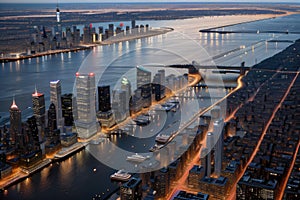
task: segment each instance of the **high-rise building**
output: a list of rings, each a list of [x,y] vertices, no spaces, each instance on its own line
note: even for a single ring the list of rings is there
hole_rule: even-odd
[[[151,98],[151,72],[146,69],[145,68],[141,66],[138,66],[136,67],[137,71],[137,86],[138,90],[139,88],[141,89],[141,93],[143,100],[143,107],[149,107],[151,104],[152,99]]]
[[[165,97],[165,69],[164,71],[163,69],[158,71],[153,78],[153,92],[155,96],[155,100],[158,101],[159,101]]]
[[[207,143],[206,141],[207,147],[207,152],[205,153],[207,153],[206,157],[207,155],[206,166],[206,171],[205,175],[209,177],[210,177],[213,170],[212,169],[213,166],[211,165],[212,161],[212,157],[214,154],[213,155],[214,147],[214,137],[215,137],[213,133],[212,132],[208,132],[207,135]]]
[[[46,152],[49,152],[56,149],[60,143],[60,131],[61,130],[57,129],[57,125],[56,120],[57,122],[56,115],[56,109],[54,103],[51,103],[48,110],[48,126],[45,130],[46,134]]]
[[[38,127],[39,126],[43,126],[44,128],[45,122],[45,102],[44,95],[43,93],[39,93],[35,87],[35,91],[32,95],[33,113],[36,118]]]
[[[13,102],[11,106],[9,112],[10,110],[10,127],[9,131],[10,133],[10,137],[11,145],[15,147],[19,146],[18,145],[18,139],[21,134],[22,125],[21,118],[21,111],[18,107],[15,102],[15,100],[13,97]]]
[[[126,91],[122,90],[113,90],[113,100],[112,107],[115,117],[116,122],[118,122],[122,121],[126,118],[128,114],[126,112],[126,95],[127,97]]]
[[[121,86],[121,88],[124,92],[125,90],[126,95],[125,104],[125,108],[126,116],[129,116],[129,104],[131,96],[132,96],[131,85],[130,81],[125,77],[122,77]]]
[[[33,116],[29,118],[28,118],[26,122],[27,127],[26,134],[28,136],[27,143],[27,147],[31,147],[27,150],[32,151],[36,149],[40,149],[40,143],[39,132],[36,118],[37,117]]]
[[[215,145],[214,164],[215,162],[214,172],[217,177],[220,177],[222,168],[223,157],[224,139],[223,123],[223,119],[222,121],[221,119],[214,122],[214,128],[213,133],[214,131],[214,136],[217,141]]]
[[[110,93],[110,87],[109,85],[106,85],[102,86],[98,86],[98,105],[99,111],[103,112],[107,112],[107,111],[111,110],[111,106]]]
[[[56,109],[57,111],[55,104],[52,102],[49,107],[48,112],[48,126],[49,132],[52,132],[57,129],[57,118]]]
[[[32,95],[33,111],[33,115],[35,116],[37,127],[38,127],[39,139],[40,142],[44,141],[45,138],[44,137],[45,119],[45,102],[44,95],[43,93],[39,93],[35,87],[35,91]]]
[[[73,113],[73,95],[71,94],[65,94],[61,96],[62,108],[62,115],[64,119],[64,125],[67,126],[72,126],[74,122]]]
[[[95,79],[95,75],[94,73],[84,74],[76,73],[76,89],[77,95],[76,99],[77,105],[77,119],[75,122],[78,134],[79,137],[85,139],[90,137],[97,133],[98,128],[98,124],[96,118],[96,92]]]
[[[55,105],[56,113],[56,124],[57,128],[61,130],[62,131],[64,123],[64,120],[62,116],[62,112],[61,95],[61,84],[59,80],[55,81],[51,81],[50,84],[50,102],[51,102]]]

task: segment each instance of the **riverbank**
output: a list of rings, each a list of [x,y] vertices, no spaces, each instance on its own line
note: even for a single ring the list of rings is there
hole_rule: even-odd
[[[39,57],[56,54],[72,52],[91,49],[99,45],[110,45],[116,43],[155,36],[165,34],[172,31],[176,31],[177,27],[174,27],[169,27],[153,28],[147,31],[141,32],[134,34],[117,34],[117,35],[100,42],[84,45],[78,47],[67,49],[50,50],[48,51],[30,55],[24,55],[20,54],[15,57],[0,57],[0,63],[13,62],[26,59]],[[196,18],[190,18],[184,20],[194,20],[195,24],[199,24],[199,26],[191,27],[186,27],[186,30],[190,32],[191,31],[208,30],[230,26],[240,24],[269,19],[279,17],[286,16],[292,14],[292,12],[287,12],[283,14],[271,14],[249,15],[235,15],[213,16],[208,16]],[[185,24],[181,24],[180,27],[185,26]],[[198,30],[193,30],[196,28]]]
[[[96,42],[91,44],[88,44],[73,48],[67,49],[63,49],[51,50],[34,54],[30,55],[24,55],[20,54],[15,57],[4,57],[0,58],[0,63],[13,62],[26,59],[39,57],[56,54],[74,52],[82,50],[87,50],[95,47],[98,45],[110,45],[116,43],[134,40],[137,39],[145,38],[163,34],[167,33],[174,30],[171,28],[153,28],[153,29],[145,31],[131,33],[129,34],[118,34],[109,38],[106,40],[100,42]]]
[[[1,179],[0,184],[0,190],[4,191],[9,187],[29,177],[35,173],[45,168],[54,162],[61,161],[84,149],[86,147],[80,142],[78,142],[68,147],[63,148],[56,153],[51,156],[46,155],[46,158],[40,161],[32,166],[28,168],[18,167],[14,169],[13,170],[12,174],[6,177]]]

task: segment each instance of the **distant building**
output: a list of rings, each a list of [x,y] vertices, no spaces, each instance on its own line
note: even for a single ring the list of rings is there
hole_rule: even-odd
[[[84,74],[76,73],[76,89],[77,95],[76,99],[77,105],[77,114],[78,114],[77,118],[78,118],[75,122],[78,134],[79,137],[85,139],[90,137],[97,133],[98,128],[98,124],[96,118],[96,96],[95,79],[95,75],[94,73]]]
[[[131,20],[131,27],[132,29],[136,28],[136,21],[135,20]]]
[[[22,126],[21,115],[21,111],[18,107],[15,102],[15,99],[13,99],[13,102],[11,106],[9,111],[10,113],[10,127],[9,131],[10,133],[10,137],[11,145],[15,148],[19,146],[19,142],[20,142],[18,138],[19,138],[22,133],[21,132]]]
[[[120,195],[122,200],[141,200],[142,198],[142,183],[141,179],[132,177],[128,182],[127,182],[123,184],[120,188]]]

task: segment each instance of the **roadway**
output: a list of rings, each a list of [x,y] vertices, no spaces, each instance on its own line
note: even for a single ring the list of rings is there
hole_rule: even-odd
[[[277,112],[286,98],[291,89],[299,74],[300,73],[297,73],[292,81],[289,86],[281,100],[274,109],[272,114],[268,121],[267,122],[259,139],[257,142],[257,144],[253,152],[245,166],[232,186],[230,193],[229,191],[229,195],[228,199],[231,200],[235,200],[236,194],[236,188],[237,184],[244,174],[247,169],[247,168],[254,158],[257,153],[266,133],[267,133],[268,129],[272,122]]]
[[[197,191],[189,189],[187,188],[189,187],[185,187],[185,184],[189,174],[190,169],[196,164],[199,164],[199,155],[201,154],[197,154],[186,164],[185,169],[185,171],[181,178],[180,178],[172,185],[177,185],[173,188],[172,192],[165,198],[171,200],[172,198],[176,193],[178,191],[183,189],[191,192],[196,193]],[[237,87],[225,96],[210,106],[205,109],[200,111],[194,115],[190,122],[187,123],[178,130],[178,133],[182,132],[184,129],[188,127],[192,124],[197,120],[198,120],[200,116],[201,116],[225,100],[232,94],[243,87],[243,83],[242,80],[243,76],[240,76],[237,80],[238,85],[237,86]],[[205,144],[206,140],[204,139],[201,144]]]

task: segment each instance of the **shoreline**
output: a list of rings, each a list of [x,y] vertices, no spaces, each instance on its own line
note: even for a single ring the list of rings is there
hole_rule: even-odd
[[[76,52],[78,51],[91,49],[97,46],[106,45],[110,45],[116,43],[134,40],[137,39],[145,38],[165,34],[174,30],[173,28],[167,27],[159,27],[161,28],[152,29],[148,31],[144,32],[141,32],[137,35],[128,34],[130,35],[124,35],[120,37],[116,36],[113,36],[110,38],[101,42],[91,43],[93,44],[88,44],[73,48],[67,49],[50,50],[45,52],[41,52],[36,54],[30,55],[26,55],[18,57],[6,57],[0,58],[0,63],[14,62],[16,61],[33,58],[63,53]]]
[[[74,52],[91,49],[97,46],[102,45],[110,45],[115,43],[128,41],[160,35],[176,30],[175,28],[171,27],[161,27],[156,29],[152,29],[148,31],[135,36],[129,35],[125,35],[121,37],[114,36],[104,41],[90,44],[84,45],[77,47],[68,49],[50,50],[45,52],[41,52],[36,54],[17,57],[4,57],[0,58],[0,63],[16,62],[16,61],[33,58],[56,54]],[[237,21],[234,20],[229,22],[224,21],[223,24],[218,24],[215,26],[207,27],[203,28],[199,28],[198,31],[201,32],[201,30],[210,30],[225,27],[246,23],[254,22],[264,20],[291,15],[294,12],[287,12],[284,14],[272,14],[250,15],[232,15],[212,16],[208,16],[196,18],[187,18],[190,19],[204,19],[214,17],[230,18],[233,17],[248,17],[245,19],[241,19],[241,18]],[[250,18],[256,18],[254,19],[247,20]]]
[[[1,179],[0,184],[0,191],[4,191],[10,187],[20,182],[38,172],[42,170],[50,165],[55,162],[59,162],[64,160],[77,153],[85,149],[85,145],[84,145],[80,142],[78,142],[68,147],[63,148],[56,152],[56,154],[51,158],[47,157],[41,160],[36,164],[35,164],[28,169],[22,168],[23,167],[18,167],[16,172],[14,172],[8,176]],[[63,150],[63,153],[59,153],[62,152]],[[9,180],[4,180],[7,179]]]

